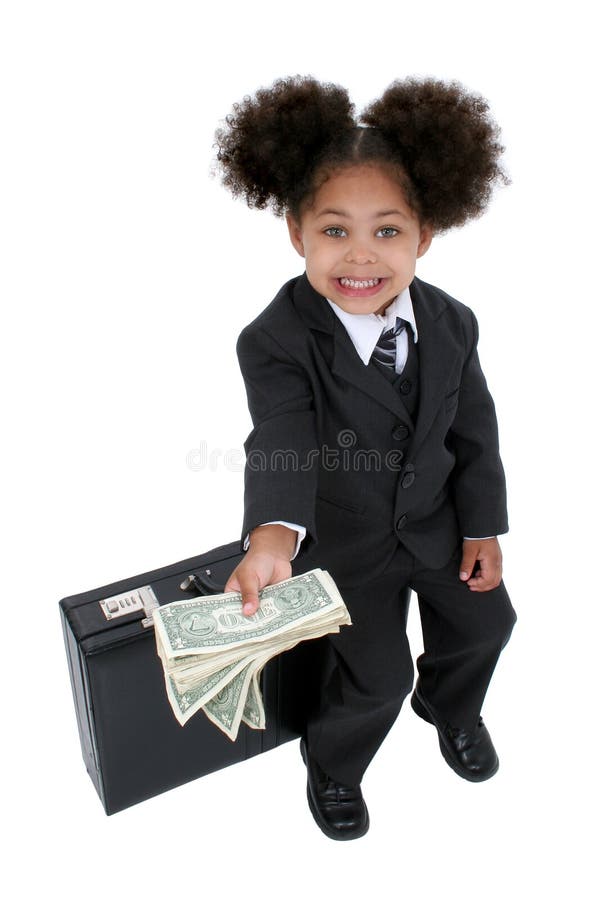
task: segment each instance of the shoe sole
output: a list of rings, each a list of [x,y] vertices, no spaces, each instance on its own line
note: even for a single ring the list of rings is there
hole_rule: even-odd
[[[443,740],[438,727],[426,708],[420,700],[415,691],[413,691],[410,702],[413,709],[416,714],[427,722],[436,727],[440,749],[444,759],[454,772],[466,780],[473,782],[481,782],[487,780],[495,775],[499,768],[499,760],[493,769],[482,775],[475,775],[466,771],[460,767],[446,746]]]
[[[308,803],[311,813],[316,823],[324,834],[331,839],[346,841],[362,837],[369,830],[370,822],[368,808],[366,811],[366,826],[360,831],[353,831],[346,834],[329,830],[324,824],[320,818],[318,810],[313,801],[308,782],[306,789]],[[300,742],[300,750],[302,758],[306,766],[308,775],[308,764],[305,753],[305,746],[302,740]]]

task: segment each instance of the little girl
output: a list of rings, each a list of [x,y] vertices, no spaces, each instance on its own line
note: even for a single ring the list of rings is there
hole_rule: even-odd
[[[320,676],[319,702],[300,742],[311,812],[323,833],[337,840],[361,837],[370,825],[360,785],[363,775],[413,688],[414,669],[406,633],[408,588],[417,592],[424,644],[411,701],[412,710],[436,728],[443,759],[463,778],[479,782],[496,774],[499,760],[480,712],[494,668],[517,619],[502,579],[502,558],[497,535],[508,531],[505,478],[500,455],[495,407],[477,356],[478,322],[469,307],[415,276],[416,262],[437,235],[483,213],[496,182],[510,183],[498,162],[503,148],[484,99],[454,82],[412,78],[395,82],[355,120],[346,89],[305,75],[279,79],[236,105],[216,134],[222,183],[251,206],[285,216],[292,244],[305,261],[305,271],[284,284],[264,310],[239,333],[237,352],[254,427],[244,444],[246,455],[242,561],[231,574],[224,590],[241,592],[245,615],[256,613],[261,588],[319,566],[331,572],[348,608],[353,623],[322,639],[326,661]]]

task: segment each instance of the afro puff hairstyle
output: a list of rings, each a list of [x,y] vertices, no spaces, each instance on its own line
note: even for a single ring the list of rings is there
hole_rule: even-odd
[[[486,99],[468,91],[458,82],[414,77],[392,82],[380,98],[366,107],[356,121],[347,90],[337,84],[319,82],[311,76],[296,75],[276,80],[270,88],[259,88],[253,97],[245,95],[215,132],[217,155],[211,174],[221,171],[223,185],[235,196],[243,195],[249,208],[265,209],[268,205],[277,217],[289,213],[298,221],[313,201],[317,190],[333,172],[352,165],[378,164],[400,183],[408,203],[420,220],[439,233],[478,217],[485,211],[496,182],[512,183],[498,161],[505,148],[499,143],[500,129],[490,116]]]

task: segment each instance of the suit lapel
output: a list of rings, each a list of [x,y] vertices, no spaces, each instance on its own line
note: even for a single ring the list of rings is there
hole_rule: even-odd
[[[446,392],[449,378],[456,365],[459,352],[458,346],[446,338],[447,333],[436,321],[447,311],[446,303],[434,293],[425,290],[424,284],[416,277],[409,287],[419,336],[417,345],[419,353],[419,409],[411,451],[416,452],[429,429]],[[293,293],[294,305],[307,326],[313,330],[327,333],[333,337],[333,356],[331,360],[331,370],[333,374],[344,379],[385,407],[401,420],[410,423],[411,417],[398,391],[371,366],[364,365],[343,325],[323,296],[312,287],[305,273],[297,280]]]
[[[440,296],[427,289],[423,282],[415,277],[409,288],[418,330],[419,366],[419,410],[411,452],[416,453],[427,434],[444,399],[461,354],[460,345],[454,340],[449,332],[448,323],[442,320],[447,313],[448,305]]]

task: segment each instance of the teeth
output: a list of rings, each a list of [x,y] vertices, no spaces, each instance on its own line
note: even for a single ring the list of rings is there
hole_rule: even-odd
[[[340,278],[340,283],[345,286],[348,286],[354,289],[362,289],[374,286],[378,284],[380,280],[379,278],[370,279],[368,280],[358,281],[345,277]]]

